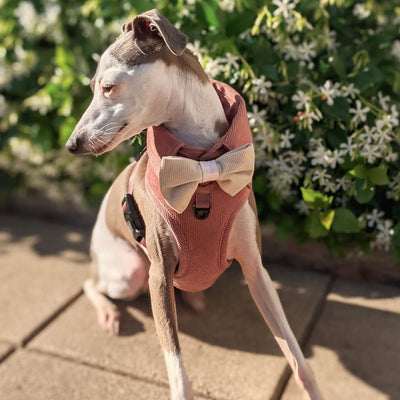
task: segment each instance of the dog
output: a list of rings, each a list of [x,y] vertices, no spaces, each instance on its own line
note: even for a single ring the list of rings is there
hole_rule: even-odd
[[[108,298],[132,298],[149,289],[156,328],[166,363],[172,400],[193,400],[192,390],[182,360],[178,338],[174,286],[182,289],[183,299],[197,311],[205,309],[205,299],[202,290],[212,284],[234,258],[239,262],[253,299],[286,357],[305,398],[315,400],[322,399],[314,377],[290,328],[273,284],[262,263],[260,234],[254,197],[251,187],[251,177],[254,166],[254,152],[243,99],[227,85],[210,81],[194,55],[186,49],[187,37],[154,9],[138,16],[123,26],[121,35],[102,55],[90,85],[94,96],[65,145],[72,154],[103,154],[147,128],[147,150],[136,163],[130,165],[118,176],[103,200],[93,232],[91,244],[91,277],[84,284],[85,293],[96,308],[100,325],[111,333],[118,333],[119,313],[116,307]],[[229,217],[220,216],[229,208]],[[216,265],[208,265],[212,259]]]

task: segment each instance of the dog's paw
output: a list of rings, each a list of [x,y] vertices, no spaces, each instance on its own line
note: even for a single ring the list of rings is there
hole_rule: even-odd
[[[110,303],[105,303],[97,308],[97,316],[100,327],[109,333],[115,335],[119,335],[120,321],[120,313],[118,309],[114,304]]]
[[[189,292],[181,291],[182,300],[192,309],[196,312],[198,313],[202,313],[206,310],[207,304],[206,297],[202,291],[196,292]]]

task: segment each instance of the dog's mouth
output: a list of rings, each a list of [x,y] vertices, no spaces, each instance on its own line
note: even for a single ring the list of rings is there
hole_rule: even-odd
[[[105,143],[101,143],[100,139],[99,142],[102,145],[98,148],[93,148],[91,149],[91,153],[96,156],[99,156],[107,152],[113,148],[114,148],[115,143],[119,141],[119,137],[121,132],[129,125],[126,121],[116,132],[109,141]]]
[[[119,133],[129,124],[127,122],[123,124],[120,128],[117,133]]]

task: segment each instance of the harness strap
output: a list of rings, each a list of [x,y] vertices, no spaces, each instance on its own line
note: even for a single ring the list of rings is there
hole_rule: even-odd
[[[145,235],[145,224],[138,207],[136,202],[132,194],[128,193],[124,196],[122,203],[122,207],[125,219],[136,241],[144,245]]]

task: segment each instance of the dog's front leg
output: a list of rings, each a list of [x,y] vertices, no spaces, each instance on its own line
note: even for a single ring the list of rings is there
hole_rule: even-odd
[[[149,274],[149,285],[153,315],[154,317],[156,328],[164,355],[170,384],[171,396],[172,400],[193,400],[190,384],[183,365],[178,338],[178,333],[175,300],[173,282],[173,274],[178,261],[174,253],[173,247],[166,244],[164,239],[164,243],[158,234],[153,236],[149,234],[146,239],[151,263]]]
[[[267,272],[263,266],[260,251],[259,229],[254,208],[252,209],[248,203],[242,209],[238,216],[232,231],[232,243],[231,245],[233,257],[237,259],[240,264],[251,294],[261,314],[269,327],[287,359],[294,373],[295,378],[298,384],[303,390],[305,399],[312,400],[321,400],[322,396],[319,391],[313,374],[304,357],[301,349],[288,323],[276,290]]]
[[[261,256],[256,260],[243,260],[241,264],[250,292],[262,315],[272,332],[288,361],[294,373],[295,378],[298,384],[304,391],[305,399],[310,400],[321,400],[322,398],[316,383],[314,376],[305,359],[301,349],[289,325],[276,290],[267,272],[261,264]]]

